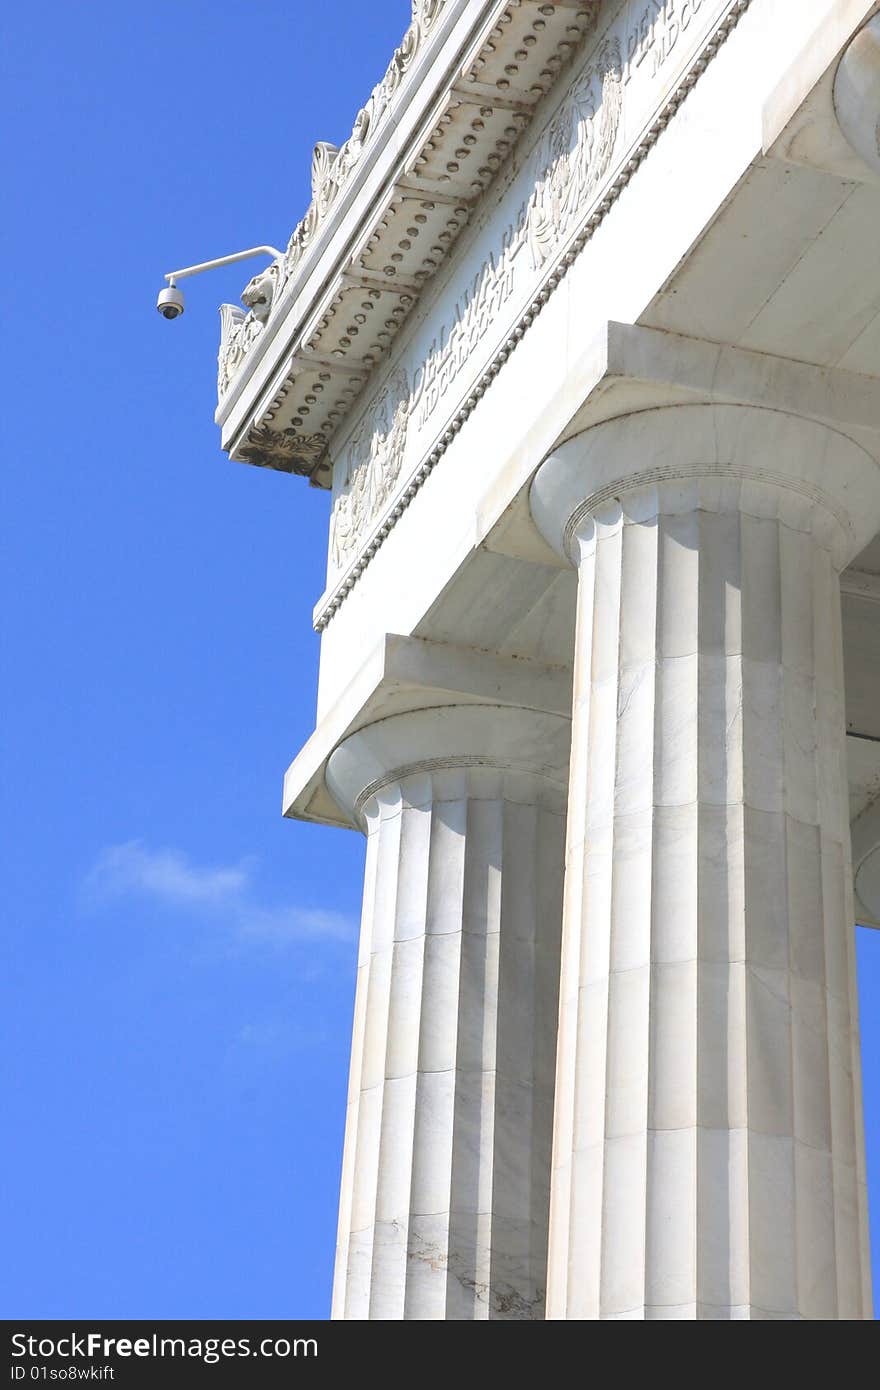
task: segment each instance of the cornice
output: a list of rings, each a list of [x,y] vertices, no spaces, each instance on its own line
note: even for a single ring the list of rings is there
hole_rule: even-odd
[[[243,297],[251,312],[222,307],[217,419],[223,428],[223,445],[234,459],[307,475],[317,486],[329,486],[333,468],[318,445],[335,431],[459,235],[557,77],[595,23],[600,0],[504,0],[478,5],[469,0],[413,0],[413,20],[383,79],[357,116],[351,137],[338,150],[323,142],[316,146],[312,166],[313,202],[293,233],[284,256],[250,282]],[[363,207],[367,217],[350,215]]]

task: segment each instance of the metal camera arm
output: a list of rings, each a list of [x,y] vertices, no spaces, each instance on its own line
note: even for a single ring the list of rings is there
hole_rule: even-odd
[[[261,245],[223,257],[194,265],[168,273],[164,277],[170,287],[174,287],[178,279],[188,277],[214,268],[218,268],[262,254],[268,255],[275,259],[280,258],[283,253],[274,247],[267,245]]]

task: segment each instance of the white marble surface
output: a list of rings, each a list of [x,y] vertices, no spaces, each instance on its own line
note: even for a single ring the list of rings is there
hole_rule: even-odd
[[[533,711],[458,706],[397,715],[370,726],[345,741],[329,761],[328,782],[335,797],[367,830],[367,859],[333,1309],[335,1319],[533,1319],[543,1317],[545,1282],[569,720]]]
[[[839,0],[800,0],[796,8],[769,0],[755,0],[697,82],[619,198],[533,321],[446,449],[441,462],[405,510],[322,635],[319,714],[328,711],[383,631],[414,632],[460,567],[465,565],[584,401],[584,350],[608,319],[631,324],[642,320],[652,303],[689,259],[709,226],[732,198],[752,161],[761,162],[763,104],[785,72],[808,46],[817,24],[837,6]],[[456,306],[484,262],[488,245],[500,245],[510,213],[506,173],[433,281],[380,376],[383,382],[400,360],[406,362],[411,378],[424,359],[419,347],[455,321]],[[725,313],[733,331],[739,304],[768,298],[792,266],[777,254],[763,196],[747,227],[724,241],[723,255],[736,272],[713,271],[713,295],[727,285]],[[767,356],[803,360],[805,339],[837,319],[823,297],[834,294],[834,279],[824,267],[799,292],[799,303],[809,305],[822,295],[824,312],[790,333],[784,345],[769,332],[760,342]],[[425,435],[426,450],[448,425],[451,408],[468,399],[478,384],[490,336],[485,336],[437,411],[436,430]],[[698,338],[735,342],[738,334],[703,325],[710,296],[702,285],[682,330]],[[864,306],[873,300],[872,284],[860,271],[871,252],[872,207],[862,209],[866,252],[859,251],[858,293]],[[786,223],[786,248],[795,264],[804,248]],[[504,329],[512,298],[492,323],[493,338]],[[797,224],[805,241],[815,234],[803,208]],[[826,205],[821,191],[811,189],[807,196],[820,215]],[[720,7],[704,3],[697,15],[700,23]],[[667,60],[675,68],[682,49],[680,40]],[[658,76],[656,98],[660,104],[665,64]],[[765,244],[773,254],[768,267],[759,253]],[[516,261],[528,264],[528,246],[522,247]],[[354,416],[341,427],[340,437],[356,423]],[[646,8],[630,0],[632,17]],[[849,263],[837,254],[838,274]]]
[[[867,1318],[871,1316],[844,730],[838,570],[879,520],[877,464],[851,441],[821,425],[746,407],[682,407],[648,412],[597,426],[565,444],[540,469],[532,489],[532,511],[546,538],[578,566],[579,583],[547,1309],[550,1318]]]
[[[833,96],[836,115],[847,141],[867,167],[876,174],[880,174],[880,15],[875,15],[849,43],[838,66],[834,81]]]
[[[831,96],[838,59],[874,0],[750,0],[700,72],[686,70],[729,1],[664,2],[616,80],[612,39],[641,32],[643,0],[616,0],[482,200],[365,393],[337,423],[337,502],[350,444],[372,442],[363,484],[383,540],[337,609],[344,572],[334,561],[315,619],[323,625],[317,731],[286,779],[287,812],[369,831],[334,1316],[358,1318],[542,1317],[550,1011],[561,980],[548,1316],[555,1318],[784,1319],[866,1317],[868,1266],[852,940],[852,875],[879,912],[877,819],[863,795],[852,866],[846,808],[838,570],[875,536],[880,518],[880,293],[876,271],[878,179],[842,135]],[[569,721],[559,718],[576,656],[562,972],[541,902],[557,907]],[[594,47],[602,80],[546,165],[532,156]],[[575,255],[540,250],[553,230],[519,214],[543,207],[552,182],[569,237],[602,198],[593,231]],[[850,716],[874,718],[871,615],[851,629],[859,692]],[[360,228],[380,185],[367,179],[338,224]],[[315,318],[328,279],[322,271],[296,310]],[[614,157],[603,173],[590,142],[603,123]],[[842,65],[837,116],[852,105]],[[874,765],[851,754],[866,788]],[[285,364],[265,356],[265,385]],[[688,98],[663,109],[677,82]]]

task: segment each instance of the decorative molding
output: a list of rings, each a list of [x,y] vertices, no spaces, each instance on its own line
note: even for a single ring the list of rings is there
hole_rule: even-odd
[[[267,322],[282,293],[316,236],[338,194],[385,120],[393,98],[420,51],[447,0],[413,0],[411,23],[394,53],[385,75],[356,116],[351,134],[341,147],[318,141],[313,150],[311,173],[312,200],[305,214],[291,235],[284,256],[250,282],[241,296],[242,302],[260,324]],[[246,319],[234,326],[222,344],[218,394],[222,398],[257,335],[247,324]]]
[[[276,431],[264,425],[252,428],[236,451],[242,461],[257,466],[306,476],[310,476],[325,444],[323,435],[302,436],[292,428]]]
[[[311,170],[311,185],[313,201],[317,204],[318,213],[321,218],[325,215],[329,204],[328,198],[329,190],[333,187],[332,176],[333,167],[339,154],[339,147],[327,142],[319,142],[314,146]]]
[[[511,763],[505,759],[470,754],[450,755],[423,759],[391,770],[368,784],[356,798],[354,809],[356,817],[360,815],[367,801],[385,787],[401,781],[411,776],[461,768],[483,767],[492,770],[511,770]]]
[[[542,285],[531,297],[519,319],[467,395],[401,493],[314,620],[315,630],[323,631],[441,458],[517,345],[641,165],[706,68],[751,4],[751,0],[735,0],[691,61],[635,147],[555,266],[549,264],[554,252],[574,230],[580,208],[563,200],[560,204],[566,223],[565,230],[554,240],[549,220],[554,198],[560,199],[559,181],[554,179],[552,139],[546,147],[551,156],[546,173],[527,204],[532,216],[531,254],[546,271]],[[593,118],[589,115],[578,126],[578,148],[570,152],[557,143],[555,158],[573,168],[586,198],[601,180],[600,166],[609,169],[621,116],[618,108],[603,121],[600,102],[591,109],[601,111],[598,130],[593,131]],[[633,70],[650,57],[655,70],[675,41],[650,26],[624,55],[606,43],[587,70],[616,108],[620,96],[618,71],[626,84]],[[578,82],[538,146],[549,139],[551,129],[559,123],[557,142],[575,116],[576,106],[565,113]],[[581,100],[591,110],[589,94],[581,90]],[[590,128],[581,134],[581,124]]]
[[[496,0],[482,7],[461,0],[443,0],[442,5],[414,5],[414,21],[436,33],[463,29],[459,21],[468,19],[471,37],[460,50],[464,66],[446,89],[443,104],[412,132],[415,144],[405,150],[402,173],[395,174],[371,206],[372,234],[356,240],[323,297],[317,320],[302,331],[325,351],[345,355],[352,339],[359,336],[363,356],[375,367],[404,320],[528,124],[535,110],[597,22],[601,0],[573,0],[564,6],[537,0]],[[313,154],[313,200],[304,222],[325,212],[291,278],[287,274],[291,247],[272,269],[272,300],[258,307],[267,314],[271,338],[290,298],[290,280],[304,278],[315,247],[323,247],[336,189],[347,165],[347,151],[322,142]],[[250,318],[230,339],[220,381],[217,417],[222,426],[239,411],[240,396],[248,392],[246,356],[272,351],[266,338],[259,345]],[[300,402],[289,380],[265,395],[260,411],[223,438],[223,447],[235,458],[238,435],[252,424],[299,425]],[[342,388],[328,392],[313,415],[312,427],[329,437],[354,401]],[[367,310],[381,309],[366,319],[348,276],[362,271],[376,276],[382,293],[396,296],[395,306],[368,304]],[[332,468],[325,455],[312,475],[312,481],[325,487]],[[381,147],[396,116],[391,112],[373,143]],[[401,108],[398,85],[393,97],[394,112]],[[683,0],[697,8],[704,0]],[[447,207],[455,209],[451,219],[444,215]],[[415,107],[425,105],[417,93]]]
[[[406,407],[407,418],[417,413],[419,427],[425,424],[514,291],[514,260],[524,245],[529,246],[533,271],[541,267],[569,232],[590,193],[607,171],[614,152],[622,108],[622,59],[619,38],[604,42],[576,81],[544,133],[531,160],[538,172],[532,194],[503,234],[498,254],[491,251],[431,342],[422,368],[416,375]],[[363,475],[348,464],[343,491],[337,493],[332,514],[330,551],[334,566],[341,569],[379,513],[381,506],[361,506],[350,495]],[[401,470],[405,435],[394,458],[393,478],[380,491],[382,507],[389,500]],[[368,423],[375,411],[375,401],[365,413]]]
[[[561,789],[567,787],[565,780],[553,776],[549,769],[540,770],[530,765],[518,764],[514,758],[501,758],[488,755],[463,754],[459,755],[452,754],[423,759],[392,770],[371,782],[357,797],[354,808],[355,816],[360,816],[368,800],[385,787],[411,776],[455,769],[480,768],[539,778]]]
[[[241,310],[231,305],[221,305],[221,340],[218,362],[218,398],[222,399],[251,347],[261,333],[270,315],[279,282],[280,266],[277,260],[253,277],[242,292],[241,301],[245,308]]]
[[[232,344],[246,318],[246,312],[237,306],[229,304],[221,304],[219,311],[221,320],[221,333],[218,354],[218,396],[224,393],[241,360],[241,356],[233,358],[233,349]]]
[[[852,522],[833,497],[811,482],[791,475],[760,467],[718,462],[655,467],[635,474],[623,481],[618,480],[596,491],[577,505],[565,525],[563,535],[563,546],[573,564],[578,564],[574,544],[579,526],[605,504],[665,484],[705,478],[734,479],[792,492],[824,510],[833,517],[845,535],[852,536]]]

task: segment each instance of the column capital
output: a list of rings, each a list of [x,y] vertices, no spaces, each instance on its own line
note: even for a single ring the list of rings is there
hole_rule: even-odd
[[[420,798],[419,779],[426,801],[438,798],[430,779],[437,773],[459,773],[462,784],[473,769],[494,773],[491,794],[533,802],[535,795],[546,808],[564,814],[570,734],[570,719],[543,711],[488,705],[450,705],[407,712],[376,721],[345,739],[333,753],[327,765],[326,780],[332,795],[362,826],[369,820],[371,803],[384,788],[407,781],[409,797]],[[462,794],[450,783],[449,795]]]
[[[695,511],[738,512],[779,520],[794,529],[809,532],[832,554],[836,568],[841,569],[872,537],[880,523],[880,465],[859,443],[827,425],[774,409],[737,405],[703,404],[660,407],[626,415],[595,425],[562,444],[541,465],[531,485],[530,504],[535,523],[551,545],[574,564],[600,528],[629,520],[648,521],[652,516]]]

